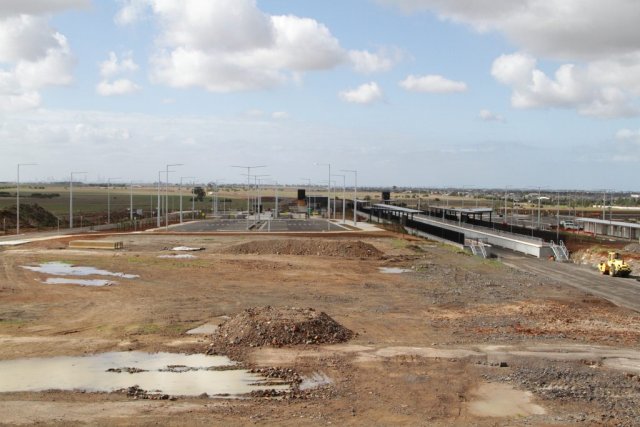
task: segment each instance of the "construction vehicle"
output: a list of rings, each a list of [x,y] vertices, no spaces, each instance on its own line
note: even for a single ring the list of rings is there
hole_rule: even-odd
[[[607,274],[611,276],[623,277],[627,277],[631,273],[631,269],[629,265],[624,261],[618,252],[610,251],[608,254],[608,259],[599,263],[598,267],[600,271],[603,275]]]

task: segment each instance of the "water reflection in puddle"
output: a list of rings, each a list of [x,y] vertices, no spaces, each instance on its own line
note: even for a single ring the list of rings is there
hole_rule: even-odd
[[[381,273],[390,274],[398,274],[410,272],[413,270],[408,269],[393,267],[379,267],[379,269]]]
[[[328,385],[332,383],[332,381],[326,374],[322,373],[315,372],[310,376],[306,377],[302,377],[302,381],[299,387],[301,391],[302,390],[307,390],[323,386]]]
[[[23,266],[23,268],[33,271],[56,276],[89,276],[93,275],[119,277],[120,278],[131,279],[139,277],[138,275],[128,274],[117,272],[112,272],[91,267],[83,266],[75,266],[71,264],[60,262],[43,263],[37,266]],[[101,279],[84,279],[68,278],[47,278],[44,284],[69,284],[85,286],[105,286],[116,283],[109,280]]]
[[[211,396],[220,395],[236,396],[254,391],[271,389],[280,390],[289,390],[289,385],[265,385],[265,378],[241,369],[230,369],[234,364],[231,360],[223,356],[187,355],[168,353],[112,352],[90,356],[76,357],[33,358],[0,361],[0,392],[10,392],[56,390],[82,390],[92,392],[110,392],[136,385],[145,390],[179,396],[196,396],[205,393]]]
[[[85,279],[63,278],[48,278],[43,282],[46,284],[70,284],[84,286],[95,286],[97,287],[111,285],[115,283],[109,280],[103,279]]]

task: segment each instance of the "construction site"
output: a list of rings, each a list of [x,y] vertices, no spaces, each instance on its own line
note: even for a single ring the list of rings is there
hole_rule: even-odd
[[[576,238],[565,243],[509,232],[481,225],[492,209],[450,207],[407,208],[382,198],[357,204],[357,214],[347,202],[344,221],[306,215],[296,218],[276,212],[212,216],[140,231],[37,232],[0,239],[0,420],[5,424],[176,425],[218,424],[323,425],[638,425],[640,390],[640,285],[636,279],[640,245],[628,239],[591,246]],[[610,248],[621,254],[632,272],[624,278],[597,269]],[[290,203],[308,213],[306,197]]]

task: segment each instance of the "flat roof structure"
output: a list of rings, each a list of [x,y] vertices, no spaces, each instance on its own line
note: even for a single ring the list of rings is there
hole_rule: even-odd
[[[494,209],[490,208],[452,208],[440,206],[432,206],[433,208],[442,209],[443,209],[447,211],[465,214],[473,215],[477,214],[492,213]]]
[[[607,225],[611,225],[621,227],[627,227],[636,229],[640,229],[640,224],[636,223],[633,223],[618,221],[605,220],[592,218],[575,218],[575,222],[583,222],[597,224]]]
[[[398,212],[410,214],[418,214],[423,212],[424,211],[419,210],[402,207],[392,205],[382,204],[373,204],[372,207],[378,209],[384,209],[386,210]]]
[[[584,231],[592,233],[595,235],[603,235],[628,239],[636,239],[640,238],[640,224],[627,222],[606,220],[591,218],[576,218],[575,221],[584,225]]]

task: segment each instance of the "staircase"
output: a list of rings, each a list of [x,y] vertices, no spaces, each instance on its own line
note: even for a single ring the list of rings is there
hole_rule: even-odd
[[[558,262],[569,262],[569,253],[567,248],[561,239],[557,245],[554,241],[550,241],[550,246],[554,254],[555,260]]]
[[[484,243],[480,240],[470,239],[468,242],[473,255],[477,256],[481,256],[481,257],[486,259],[487,257],[487,251]]]

